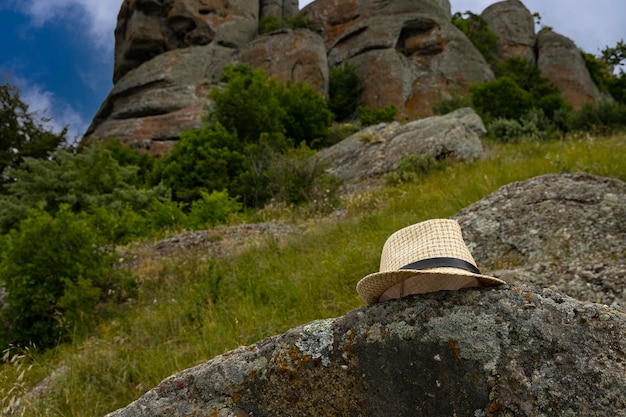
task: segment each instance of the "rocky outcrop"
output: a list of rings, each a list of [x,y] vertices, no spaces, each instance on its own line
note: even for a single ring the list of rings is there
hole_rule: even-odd
[[[355,66],[363,87],[361,100],[364,105],[382,107],[392,104],[399,108],[399,117],[411,119],[432,114],[432,106],[453,89],[463,90],[471,83],[493,79],[493,73],[482,56],[462,33],[450,21],[449,14],[435,1],[385,0],[381,1],[363,0],[316,0],[303,10],[303,16],[313,20],[320,29],[328,50],[328,61],[331,68],[346,62]]]
[[[259,20],[267,15],[287,19],[298,14],[298,0],[125,0],[120,10],[116,32],[114,79],[115,86],[95,116],[84,137],[101,139],[118,138],[125,143],[155,155],[167,151],[179,138],[182,131],[200,126],[205,107],[210,104],[206,96],[226,62],[243,62],[262,68],[282,82],[310,82],[321,94],[327,94],[329,74],[332,68],[347,62],[355,66],[362,88],[360,104],[376,107],[395,105],[399,110],[397,120],[411,120],[432,115],[432,106],[444,98],[466,91],[469,84],[493,79],[494,73],[466,36],[450,23],[450,0],[316,0],[302,10],[301,15],[318,29],[281,30],[265,35],[258,35]],[[576,108],[587,102],[604,98],[593,84],[576,48],[566,37],[542,32],[536,40],[532,15],[519,0],[505,0],[489,7],[481,14],[498,36],[500,59],[519,55],[535,62]],[[192,71],[181,71],[184,65],[191,65]],[[177,80],[178,72],[185,77]]]
[[[626,314],[602,305],[581,302],[551,290],[525,286],[504,286],[491,289],[431,293],[394,300],[355,310],[340,318],[313,322],[247,347],[243,347],[212,359],[206,363],[171,376],[126,408],[111,413],[108,417],[178,416],[201,415],[205,416],[308,417],[314,415],[350,416],[537,416],[605,416],[622,414],[626,406],[623,388],[626,384]]]
[[[492,31],[498,36],[497,51],[498,56],[502,61],[512,57],[518,57],[526,59],[534,63],[536,62],[535,51],[536,37],[533,17],[530,12],[520,0],[507,0],[495,3],[487,8],[481,13],[481,17],[486,21]]]
[[[101,138],[119,138],[123,143],[154,155],[161,154],[170,148],[178,139],[182,131],[202,126],[201,117],[206,113],[205,106],[210,104],[207,96],[213,84],[213,80],[220,74],[223,68],[232,58],[233,50],[216,44],[210,44],[203,46],[195,46],[166,52],[143,64],[118,81],[99,110],[87,131],[86,136]]]
[[[486,132],[483,122],[471,108],[463,108],[443,116],[435,116],[403,124],[396,122],[388,124],[384,123],[366,128],[347,138],[335,145],[319,152],[317,156],[321,162],[328,164],[328,172],[350,183],[354,183],[365,179],[379,177],[397,168],[402,160],[409,155],[420,156],[425,155],[437,159],[452,158],[460,160],[474,160],[480,157],[483,151],[480,139]]]
[[[455,216],[461,225],[466,243],[482,270],[491,271],[509,282],[522,282],[545,286],[554,286],[577,299],[626,307],[626,209],[626,184],[616,179],[599,177],[581,173],[576,174],[546,175],[506,185],[480,201],[464,209]]]
[[[125,0],[121,7],[115,32],[115,59],[113,81],[115,83],[131,70],[165,52],[196,45],[206,45],[212,43],[233,48],[243,46],[255,37],[258,27],[260,0],[239,0],[235,1],[217,0]]]
[[[571,39],[547,29],[539,31],[537,42],[538,60],[537,64],[543,75],[547,77],[559,90],[566,101],[573,105],[575,109],[580,109],[584,103],[595,103],[600,101],[604,98],[592,79],[581,55],[580,51]]]
[[[271,33],[252,42],[241,49],[235,58],[237,61],[245,63],[257,68],[262,68],[270,76],[275,77],[280,83],[304,81],[314,87],[320,94],[325,95],[328,90],[329,72],[325,46],[322,38],[317,34],[308,30],[298,30],[294,31],[285,29]]]

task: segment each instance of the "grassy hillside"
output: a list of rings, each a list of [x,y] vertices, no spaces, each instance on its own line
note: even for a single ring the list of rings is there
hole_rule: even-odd
[[[626,180],[626,133],[607,137],[577,137],[540,143],[488,144],[487,158],[473,163],[447,165],[424,175],[405,174],[403,183],[385,186],[366,193],[344,196],[340,216],[316,217],[309,213],[285,210],[266,210],[250,216],[252,221],[287,220],[303,232],[280,241],[270,240],[226,259],[204,258],[193,253],[163,258],[144,258],[134,270],[138,283],[138,297],[122,307],[123,313],[99,325],[88,339],[61,346],[42,354],[31,351],[8,351],[0,375],[0,404],[5,410],[28,416],[99,416],[126,405],[176,371],[196,365],[237,346],[250,344],[311,320],[339,316],[363,304],[355,292],[356,281],[377,269],[382,245],[389,235],[400,228],[429,218],[448,217],[506,184],[543,174],[582,171]],[[32,391],[43,380],[48,381],[44,389]]]

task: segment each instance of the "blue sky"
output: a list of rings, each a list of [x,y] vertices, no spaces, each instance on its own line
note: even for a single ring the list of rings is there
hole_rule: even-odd
[[[22,99],[34,110],[41,112],[52,118],[51,127],[58,131],[64,126],[69,126],[71,138],[82,135],[112,87],[112,77],[115,23],[122,0],[0,0],[0,76],[6,81],[20,88]],[[543,24],[572,39],[583,50],[597,55],[605,46],[614,46],[619,40],[626,39],[626,26],[623,21],[626,14],[626,0],[522,0],[530,12],[540,12]],[[453,12],[469,10],[479,15],[494,0],[450,0]],[[300,0],[301,7],[311,2]]]

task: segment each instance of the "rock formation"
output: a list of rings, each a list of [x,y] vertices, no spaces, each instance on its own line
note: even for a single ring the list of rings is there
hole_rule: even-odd
[[[601,93],[591,78],[580,52],[572,40],[549,29],[544,29],[539,32],[537,39],[537,45],[538,57],[537,64],[542,73],[557,87],[566,101],[573,105],[575,109],[580,109],[584,103],[594,103],[606,98]]]
[[[530,12],[520,0],[506,0],[494,4],[486,8],[480,15],[486,22],[490,28],[498,37],[498,57],[503,60],[513,57],[520,57],[535,63],[536,59],[535,50],[536,40],[534,20]]]
[[[430,107],[452,92],[463,92],[470,83],[494,79],[493,72],[465,35],[450,23],[450,0],[316,0],[301,11],[302,16],[314,22],[318,29],[282,30],[263,35],[257,34],[259,20],[267,15],[287,19],[298,14],[297,0],[125,0],[120,10],[116,32],[114,87],[95,116],[85,136],[102,139],[114,138],[152,154],[160,154],[168,150],[179,138],[182,131],[200,126],[205,107],[210,105],[207,95],[226,63],[242,62],[262,68],[280,81],[309,82],[322,94],[327,94],[330,69],[345,62],[355,66],[363,87],[360,104],[381,107],[393,104],[399,109],[398,119],[411,120],[433,114]],[[519,0],[505,0],[488,7],[482,15],[500,39],[500,58],[522,56],[536,63],[576,108],[589,101],[598,101],[603,97],[591,80],[578,51],[569,39],[551,32],[535,35],[532,15]]]
[[[455,216],[461,226],[467,244],[482,270],[491,271],[509,282],[522,282],[545,286],[553,286],[578,299],[626,308],[626,196],[626,184],[616,179],[599,177],[581,173],[540,176],[526,181],[512,183],[503,187],[480,201],[464,209]]]
[[[361,98],[364,105],[383,107],[394,103],[399,109],[400,117],[409,119],[432,114],[431,107],[453,89],[465,89],[469,83],[491,80],[494,75],[482,56],[469,41],[450,21],[450,12],[432,0],[415,1],[405,0],[317,0],[303,9],[303,16],[313,20],[320,29],[328,50],[328,61],[331,68],[346,62],[355,66],[364,90]]]
[[[317,156],[321,162],[328,164],[327,171],[351,184],[366,179],[376,178],[396,169],[404,158],[411,155],[418,157],[425,155],[438,160],[449,157],[461,160],[474,160],[482,156],[483,148],[480,139],[486,132],[483,122],[471,108],[463,108],[443,116],[435,116],[402,124],[395,122],[389,124],[383,123],[365,128],[331,147],[320,151]]]
[[[200,415],[204,416],[307,417],[315,415],[350,416],[540,416],[605,416],[622,414],[626,406],[623,388],[626,384],[626,314],[602,305],[581,302],[551,290],[525,286],[504,286],[496,288],[425,294],[394,300],[355,310],[340,318],[313,322],[250,346],[237,349],[168,378],[126,408],[111,413],[107,417],[180,416]]]

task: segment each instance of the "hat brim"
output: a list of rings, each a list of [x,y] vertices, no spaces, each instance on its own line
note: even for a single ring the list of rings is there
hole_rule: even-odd
[[[425,270],[399,270],[373,273],[366,276],[358,282],[356,290],[362,298],[367,304],[373,304],[379,301],[380,297],[389,289],[395,285],[403,281],[413,277],[423,277],[427,283],[418,290],[411,293],[425,293],[449,289],[448,284],[456,278],[465,278],[472,277],[476,279],[481,286],[493,286],[505,284],[505,281],[494,277],[474,273],[460,269],[451,267],[442,267]]]

